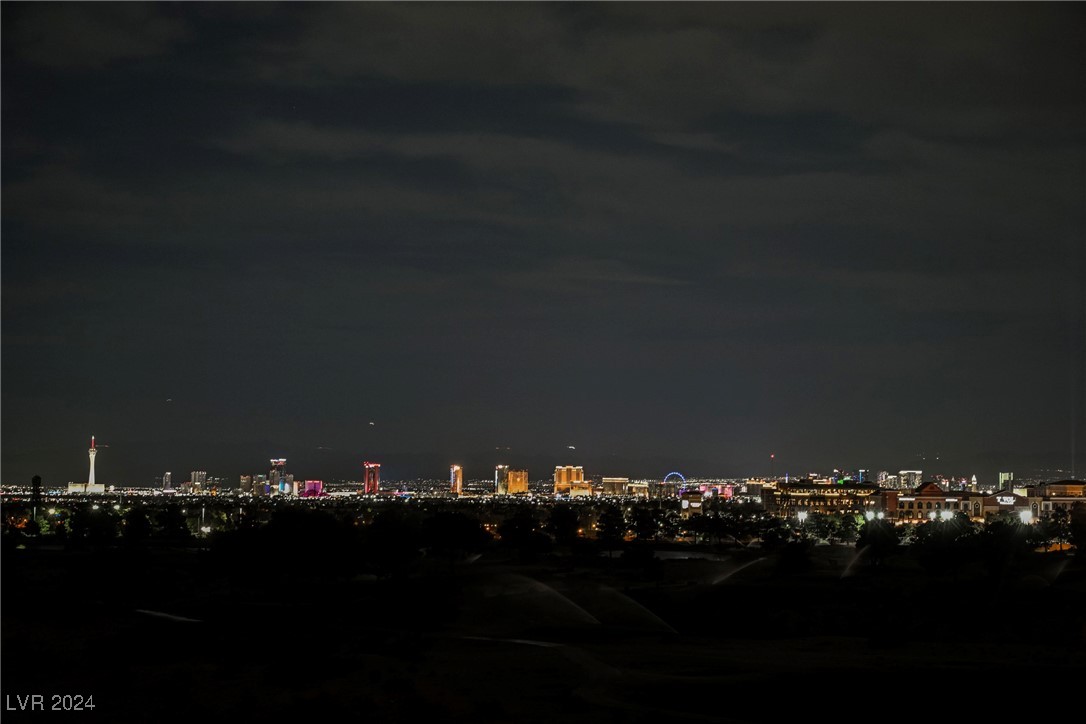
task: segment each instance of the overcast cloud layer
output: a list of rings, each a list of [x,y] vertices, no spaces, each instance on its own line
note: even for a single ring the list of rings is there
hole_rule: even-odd
[[[111,444],[97,462],[107,481],[146,483],[166,469],[234,476],[261,470],[266,458],[286,454],[299,476],[355,477],[362,457],[386,459],[386,476],[440,476],[447,462],[471,460],[481,478],[496,461],[545,466],[573,462],[603,474],[763,474],[774,451],[779,472],[842,467],[993,475],[996,469],[1070,468],[1073,436],[1082,458],[1084,155],[1084,14],[1076,4],[157,4],[3,4],[3,482],[82,479],[90,433]]]

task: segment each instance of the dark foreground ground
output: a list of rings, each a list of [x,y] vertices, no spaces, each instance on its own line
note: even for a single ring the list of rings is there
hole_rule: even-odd
[[[798,562],[748,549],[710,553],[702,559],[630,557],[547,558],[526,563],[513,557],[484,556],[472,562],[430,561],[394,578],[342,577],[301,566],[253,570],[196,550],[3,551],[2,665],[3,721],[154,722],[282,721],[455,722],[773,722],[848,717],[876,721],[962,721],[988,717],[1061,721],[1064,708],[1080,721],[1086,672],[1086,567],[1072,557],[1043,554],[995,578],[978,567],[932,576],[901,555],[874,570],[849,547],[820,547]],[[18,711],[27,694],[58,695],[93,695],[94,711]]]

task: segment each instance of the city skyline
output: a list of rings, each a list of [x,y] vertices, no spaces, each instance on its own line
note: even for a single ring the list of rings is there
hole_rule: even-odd
[[[258,469],[247,462],[284,454],[316,475],[332,474],[360,455],[435,475],[452,460],[505,447],[531,462],[575,448],[586,463],[630,476],[684,465],[700,474],[759,474],[774,452],[776,469],[909,468],[933,456],[961,474],[1083,467],[1086,351],[1082,16],[1073,5],[573,4],[326,4],[296,5],[3,4],[3,431],[2,480],[71,479],[88,461],[71,443],[94,431],[111,446],[96,463],[117,479],[148,479],[164,470],[221,469],[232,475]]]
[[[571,465],[569,453],[522,455],[513,455],[509,447],[459,458],[474,461],[466,465],[459,463],[448,464],[450,489],[459,493],[465,480],[477,483],[491,479],[499,490],[515,475],[517,492],[526,492],[528,482],[553,481],[556,495],[562,490],[568,495],[572,483],[593,481],[652,480],[682,474],[665,466],[653,471],[614,459],[592,462],[586,474],[584,465]],[[925,469],[846,465],[830,468],[812,466],[775,469],[777,454],[769,454],[767,470],[721,472],[682,465],[688,478],[708,480],[777,479],[781,480],[837,476],[883,484],[882,477],[889,475],[900,479],[899,487],[914,488],[926,481],[938,480],[959,482],[999,489],[1015,479],[1015,472],[1002,469],[990,475],[949,468],[938,456],[932,459],[916,456]],[[369,461],[356,463],[353,470],[341,466],[331,469],[326,459],[320,473],[311,468],[287,469],[287,458],[270,458],[271,472],[254,474],[251,468],[234,464],[209,476],[208,470],[193,470],[181,484],[192,483],[199,490],[205,483],[248,491],[257,479],[269,484],[277,494],[291,494],[294,482],[304,486],[309,476],[319,475],[321,480],[345,482],[355,480],[370,494],[381,488],[382,463]],[[443,479],[432,468],[418,468],[418,454],[392,456],[395,476],[385,478],[391,483]],[[1033,468],[1018,471],[1019,480],[1038,482],[1079,478],[1075,471],[1058,468]],[[172,488],[172,472],[154,474],[153,481],[113,478],[105,484],[132,487]],[[2,484],[12,486],[25,486],[26,481],[4,479]],[[516,465],[482,462],[488,460],[521,460]],[[479,475],[466,475],[465,470],[483,470]],[[63,482],[58,478],[46,482],[55,487]],[[611,477],[619,473],[627,473],[623,478]],[[79,479],[68,483],[83,484]]]

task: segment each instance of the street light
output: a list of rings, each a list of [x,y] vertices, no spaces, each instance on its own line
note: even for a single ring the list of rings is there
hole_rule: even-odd
[[[940,518],[944,521],[948,521],[952,519],[955,515],[949,510],[943,510],[940,514]]]
[[[876,516],[875,512],[871,511],[867,511],[865,515],[866,520],[870,521],[874,520]]]
[[[1023,510],[1018,514],[1022,524],[1030,524],[1033,519],[1033,513],[1027,510]]]
[[[800,523],[804,523],[808,516],[808,513],[805,511],[801,511],[797,513],[797,518]]]
[[[935,520],[937,516],[935,511],[933,511],[927,514],[929,519],[934,521]]]

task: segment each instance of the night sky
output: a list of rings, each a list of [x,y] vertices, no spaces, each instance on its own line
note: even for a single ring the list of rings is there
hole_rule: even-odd
[[[692,475],[765,475],[774,452],[776,473],[858,468],[993,475],[998,470],[1070,469],[1075,437],[1079,468],[1086,464],[1083,420],[1086,17],[1080,4],[172,4],[2,4],[2,482],[85,480],[89,435],[109,445],[97,458],[98,482],[147,484],[167,469],[179,483],[195,468],[224,476],[264,472],[270,457],[287,456],[289,471],[305,477],[358,478],[363,458],[384,462],[384,477],[445,477],[449,462],[466,462],[468,478],[488,477],[497,462],[528,466],[534,480],[556,464],[583,464],[589,474],[660,476],[673,468]]]

